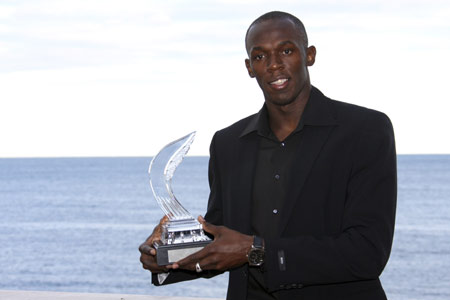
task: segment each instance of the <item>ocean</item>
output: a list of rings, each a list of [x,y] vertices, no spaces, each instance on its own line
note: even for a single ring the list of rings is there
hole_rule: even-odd
[[[208,280],[200,280],[161,287],[153,287],[150,282],[150,273],[140,267],[138,247],[146,238],[162,216],[162,212],[153,199],[149,185],[147,172],[151,157],[136,158],[28,158],[0,159],[0,289],[139,294],[200,297],[225,297],[228,275],[224,274]],[[398,200],[396,229],[391,257],[381,277],[382,282],[389,299],[396,300],[441,300],[450,298],[450,155],[398,155]],[[173,182],[174,194],[194,216],[205,213],[208,194],[207,171],[208,158],[188,156],[177,170]]]

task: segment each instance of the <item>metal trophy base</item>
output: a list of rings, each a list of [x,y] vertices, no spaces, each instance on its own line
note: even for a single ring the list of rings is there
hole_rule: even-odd
[[[153,244],[156,250],[157,265],[167,265],[178,261],[202,249],[212,241],[204,232],[200,223],[197,220],[193,219],[185,219],[169,221],[162,225],[161,241],[155,241]]]
[[[175,244],[168,244],[164,245],[160,241],[153,243],[156,250],[156,257],[158,265],[167,265],[178,261],[192,254],[201,250],[212,241],[208,240],[209,241],[194,242]]]

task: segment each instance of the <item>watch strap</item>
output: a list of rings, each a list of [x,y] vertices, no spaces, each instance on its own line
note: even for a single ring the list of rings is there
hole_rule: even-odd
[[[253,243],[252,248],[255,248],[264,249],[263,239],[261,237],[254,235]]]

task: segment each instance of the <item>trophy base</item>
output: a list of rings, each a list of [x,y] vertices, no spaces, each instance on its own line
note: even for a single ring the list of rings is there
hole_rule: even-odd
[[[162,266],[163,265],[167,265],[178,261],[194,253],[199,251],[209,244],[213,240],[208,240],[204,241],[190,242],[185,243],[173,244],[163,244],[159,241],[153,243],[156,250],[156,256],[157,264]]]

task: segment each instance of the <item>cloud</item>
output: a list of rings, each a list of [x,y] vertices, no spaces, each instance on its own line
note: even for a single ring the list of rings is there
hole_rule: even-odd
[[[183,135],[186,131],[199,130],[191,154],[207,154],[209,141],[214,131],[258,110],[263,100],[257,85],[246,73],[243,62],[245,55],[243,40],[247,26],[258,15],[274,8],[295,13],[304,20],[312,43],[319,49],[316,64],[311,70],[313,82],[329,96],[384,111],[393,119],[399,142],[399,153],[450,151],[450,144],[438,140],[422,143],[410,132],[421,132],[419,127],[450,128],[444,112],[449,111],[442,98],[446,93],[444,79],[448,78],[450,42],[448,38],[450,5],[441,1],[412,1],[279,1],[275,7],[273,1],[199,1],[192,3],[181,1],[39,1],[12,1],[1,6],[0,45],[0,81],[2,85],[2,100],[0,104],[0,134],[4,140],[0,156],[149,155],[158,150],[157,141],[165,142]],[[428,107],[438,107],[435,112],[424,114],[423,101],[426,97]],[[423,122],[417,122],[417,115],[423,116]]]

